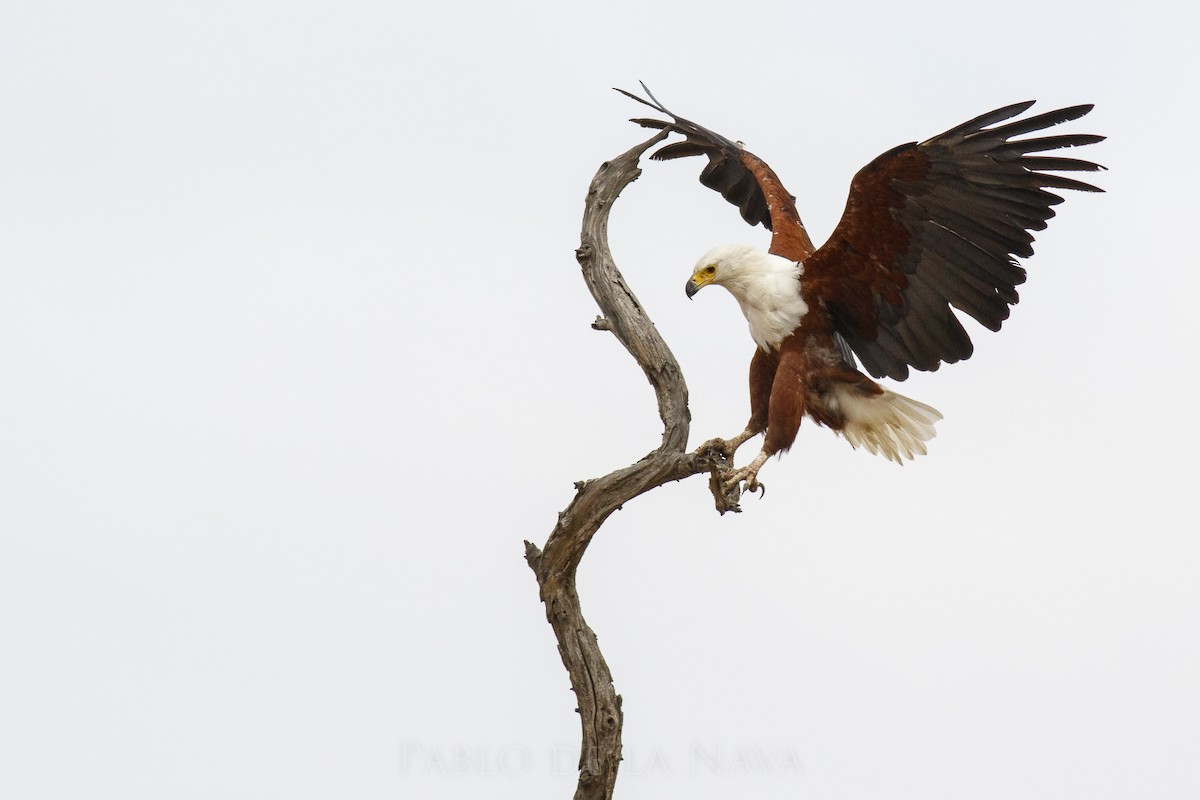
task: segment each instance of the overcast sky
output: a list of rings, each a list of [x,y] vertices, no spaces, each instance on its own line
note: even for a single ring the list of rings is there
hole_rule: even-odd
[[[597,313],[574,262],[584,190],[599,164],[646,137],[625,120],[644,111],[609,88],[645,80],[669,107],[745,144],[778,170],[818,242],[835,226],[853,172],[879,153],[1007,103],[1037,98],[1037,110],[1094,101],[1097,110],[1069,128],[1111,137],[1080,155],[1105,163],[1104,195],[1071,195],[1036,244],[1021,302],[999,335],[971,326],[976,356],[898,388],[944,412],[929,456],[899,469],[806,422],[792,452],[762,469],[767,495],[718,518],[702,477],[667,486],[627,505],[598,534],[580,570],[580,594],[626,703],[625,758],[617,798],[1192,798],[1200,794],[1200,526],[1197,522],[1197,104],[1193,3],[507,3],[45,2],[4,4],[0,18],[0,797],[33,798],[565,798],[573,791],[579,720],[521,541],[543,543],[576,482],[627,465],[658,445],[660,430],[650,387],[612,336],[588,327]],[[695,160],[650,165],[614,208],[610,240],[619,265],[682,364],[691,392],[694,443],[739,431],[746,420],[745,371],[753,346],[734,300],[716,289],[686,300],[682,285],[698,255],[723,241],[768,242],[696,179]]]

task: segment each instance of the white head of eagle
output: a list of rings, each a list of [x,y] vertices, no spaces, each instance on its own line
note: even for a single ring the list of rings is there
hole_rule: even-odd
[[[801,263],[768,253],[744,244],[725,244],[711,249],[698,262],[684,289],[690,298],[704,286],[712,284],[726,288],[737,300],[749,324],[751,336],[759,347],[768,352],[777,349],[780,343],[798,327],[807,307],[800,295]]]

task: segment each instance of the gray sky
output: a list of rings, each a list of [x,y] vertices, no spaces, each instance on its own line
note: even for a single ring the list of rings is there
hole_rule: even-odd
[[[629,464],[659,443],[650,387],[611,336],[588,328],[596,313],[573,260],[585,188],[597,166],[645,137],[625,119],[642,111],[609,89],[645,80],[669,107],[746,144],[782,175],[817,241],[837,223],[852,173],[879,153],[1007,103],[1036,98],[1039,110],[1092,101],[1097,110],[1070,129],[1111,137],[1082,155],[1106,163],[1105,195],[1072,195],[1037,243],[1020,304],[1000,335],[975,328],[975,358],[899,387],[946,414],[929,456],[901,469],[806,423],[792,453],[764,467],[767,498],[720,519],[698,477],[633,501],[601,530],[580,571],[583,601],[626,702],[626,758],[618,798],[1188,798],[1200,793],[1200,681],[1196,389],[1196,13],[1189,4],[746,4],[511,4],[275,3],[10,3],[0,11],[0,276],[0,795],[6,798],[545,798],[570,796],[579,730],[572,699],[521,543],[544,541],[575,482]],[[748,413],[743,376],[753,346],[733,299],[714,290],[687,302],[681,287],[698,255],[722,241],[767,242],[697,180],[698,161],[651,165],[615,208],[610,239],[618,262],[686,370],[696,441],[739,431]]]

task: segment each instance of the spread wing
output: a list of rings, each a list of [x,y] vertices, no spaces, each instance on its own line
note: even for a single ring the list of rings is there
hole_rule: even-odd
[[[984,114],[925,142],[902,145],[878,157],[855,175],[844,214],[828,242],[815,252],[791,198],[769,166],[742,146],[666,110],[642,84],[650,100],[618,91],[668,116],[672,120],[634,119],[639,125],[681,133],[686,139],[660,148],[651,158],[662,160],[701,155],[710,159],[699,180],[739,207],[745,220],[772,230],[771,253],[805,262],[800,286],[810,309],[825,309],[836,334],[848,344],[873,376],[905,380],[911,367],[928,371],[970,357],[974,347],[952,308],[965,312],[990,330],[998,330],[1018,297],[1015,287],[1025,280],[1025,272],[1013,258],[1032,256],[1032,231],[1042,230],[1063,198],[1048,189],[1102,191],[1089,184],[1050,172],[1103,170],[1098,164],[1072,158],[1029,155],[1103,141],[1103,136],[1080,134],[1012,139],[1084,116],[1093,106],[1075,106],[999,125],[1031,108],[1032,102],[1019,103]]]
[[[793,197],[788,193],[775,173],[767,164],[735,142],[674,114],[661,105],[643,83],[649,101],[619,88],[621,93],[670,117],[669,121],[656,119],[638,118],[631,121],[645,127],[676,132],[685,136],[685,140],[663,146],[650,157],[654,160],[664,160],[703,155],[709,159],[699,178],[702,184],[719,192],[730,202],[738,207],[744,220],[753,226],[760,224],[773,233],[770,252],[797,261],[806,260],[816,250],[798,215]]]
[[[810,304],[818,301],[829,313],[833,323],[872,375],[904,380],[911,366],[926,372],[971,356],[974,345],[951,308],[960,310],[991,330],[998,330],[1018,298],[1016,288],[1027,275],[1014,259],[1033,255],[1031,231],[1042,231],[1063,198],[1049,189],[1102,191],[1095,186],[1050,172],[1101,170],[1098,164],[1072,158],[1029,155],[1099,142],[1105,137],[1082,134],[1058,135],[1013,140],[1019,136],[1079,118],[1091,111],[1091,105],[1074,106],[999,125],[1029,109],[1031,101],[991,111],[924,142],[902,145],[878,157],[855,175],[844,214],[829,241],[805,262],[801,288]]]

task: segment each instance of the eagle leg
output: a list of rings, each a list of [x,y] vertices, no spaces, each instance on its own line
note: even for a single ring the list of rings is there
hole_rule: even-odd
[[[762,431],[748,426],[744,431],[731,439],[714,438],[705,442],[695,451],[696,455],[719,454],[727,460],[731,460],[741,445]]]
[[[764,449],[745,467],[733,470],[724,475],[724,486],[728,489],[735,487],[743,480],[746,484],[746,491],[753,492],[761,490],[765,493],[765,486],[757,480],[757,474],[770,455]]]

